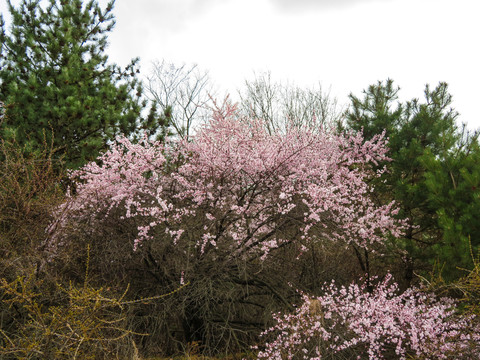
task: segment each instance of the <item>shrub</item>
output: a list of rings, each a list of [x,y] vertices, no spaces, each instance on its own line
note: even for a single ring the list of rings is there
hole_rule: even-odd
[[[473,322],[474,318],[470,316],[460,316],[456,314],[454,301],[447,298],[438,299],[418,289],[410,289],[402,293],[398,293],[398,287],[388,274],[372,291],[367,291],[367,284],[359,285],[353,283],[347,287],[337,287],[334,281],[325,287],[323,296],[311,297],[303,294],[303,304],[293,313],[275,315],[276,325],[264,332],[263,337],[269,340],[258,354],[258,359],[324,359],[328,358],[343,359],[391,359],[424,358],[447,359],[453,356],[457,359],[468,359],[477,358],[480,354],[480,328]]]
[[[55,150],[45,142],[42,149],[34,153],[29,153],[14,141],[8,142],[0,138],[0,273],[11,280],[18,276],[25,275],[32,266],[39,268],[45,264],[45,258],[42,249],[48,236],[44,230],[52,220],[52,209],[56,208],[64,199],[64,190],[62,190],[62,183],[63,175],[60,164],[51,158]]]
[[[119,349],[125,355],[131,345],[130,331],[125,328],[125,318],[123,314],[122,298],[106,298],[104,289],[95,289],[87,285],[83,286],[75,286],[71,284],[67,287],[58,286],[55,298],[47,297],[41,292],[46,290],[33,273],[26,277],[20,277],[11,282],[1,279],[0,285],[2,300],[11,309],[8,329],[2,330],[0,353],[3,359],[95,359],[103,358],[108,359],[117,357]]]

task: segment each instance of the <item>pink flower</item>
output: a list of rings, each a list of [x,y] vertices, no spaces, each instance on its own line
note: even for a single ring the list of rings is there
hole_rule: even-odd
[[[443,359],[452,358],[458,354],[471,354],[476,359],[480,353],[480,330],[471,317],[455,315],[455,302],[449,298],[438,299],[417,289],[411,289],[399,294],[397,285],[392,282],[391,274],[387,277],[374,288],[373,292],[366,291],[365,284],[339,288],[333,283],[324,287],[324,295],[317,297],[310,297],[303,294],[303,303],[294,314],[275,314],[276,325],[263,333],[263,337],[277,336],[274,340],[266,343],[258,354],[258,359],[290,359],[300,352],[304,353],[303,359],[338,358],[350,358],[355,354],[362,358],[377,359],[404,359],[412,357]]]
[[[300,241],[304,244],[326,238],[347,243],[352,242],[365,247],[376,242],[382,242],[386,234],[400,235],[404,223],[391,217],[396,213],[393,203],[385,206],[376,206],[369,196],[372,189],[365,180],[378,175],[370,170],[370,166],[386,159],[386,142],[382,134],[365,142],[360,134],[344,137],[313,128],[289,128],[283,133],[268,133],[258,120],[239,121],[235,106],[225,102],[224,107],[216,110],[207,124],[189,141],[180,141],[164,145],[144,138],[138,145],[121,136],[98,161],[90,163],[71,175],[77,180],[76,193],[58,212],[59,216],[53,229],[55,241],[59,241],[68,221],[81,223],[88,219],[94,229],[115,210],[122,220],[130,219],[137,224],[137,235],[134,242],[136,248],[146,241],[169,241],[178,246],[186,239],[192,224],[202,217],[203,225],[195,226],[201,233],[195,235],[197,248],[202,252],[228,248],[229,257],[251,257],[264,259],[282,243]],[[296,238],[280,239],[275,229],[294,226],[300,230]]]

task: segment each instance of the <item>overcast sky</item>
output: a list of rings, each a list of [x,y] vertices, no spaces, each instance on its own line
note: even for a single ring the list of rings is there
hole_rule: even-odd
[[[400,93],[403,100],[423,96],[424,84],[437,85],[439,81],[447,82],[454,97],[454,108],[461,113],[460,121],[467,122],[471,129],[480,127],[480,23],[480,0],[117,0],[114,11],[117,21],[116,28],[110,36],[110,60],[124,66],[133,57],[141,57],[142,73],[147,76],[152,59],[165,60],[176,63],[197,63],[201,69],[208,70],[212,81],[223,91],[230,92],[234,96],[246,79],[252,79],[254,72],[270,71],[274,79],[293,82],[301,86],[312,86],[319,83],[342,103],[348,103],[347,95],[351,92],[360,96],[362,89],[377,81],[392,78],[402,89]],[[0,11],[5,14],[6,0],[0,0]]]

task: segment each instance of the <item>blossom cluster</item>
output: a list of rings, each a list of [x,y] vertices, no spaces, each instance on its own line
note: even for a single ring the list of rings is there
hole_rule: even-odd
[[[372,170],[374,165],[387,159],[386,138],[381,134],[366,142],[361,135],[341,136],[313,127],[292,127],[281,133],[268,133],[260,120],[240,121],[234,105],[227,103],[215,111],[210,121],[189,141],[181,141],[166,145],[145,139],[136,145],[121,136],[102,157],[72,174],[77,181],[76,192],[60,211],[55,230],[60,233],[66,222],[86,219],[100,221],[114,209],[122,212],[120,221],[134,217],[137,231],[134,248],[149,240],[169,241],[177,245],[181,240],[193,241],[201,254],[222,247],[233,257],[251,256],[265,258],[271,250],[290,242],[297,241],[302,244],[325,239],[353,242],[365,247],[372,243],[380,242],[388,232],[399,236],[403,224],[393,218],[396,212],[394,203],[377,207],[370,198],[371,189],[366,180],[379,174]]]
[[[322,296],[310,297],[302,293],[304,303],[292,314],[275,314],[276,325],[265,331],[261,336],[271,339],[258,354],[258,359],[320,359],[333,358],[382,359],[404,359],[411,358],[434,359],[461,358],[480,358],[480,329],[474,325],[473,318],[466,316],[460,317],[455,315],[455,303],[449,298],[437,299],[434,295],[424,293],[419,289],[411,288],[400,294],[397,286],[392,280],[391,275],[387,275],[384,280],[370,291],[363,285],[352,284],[347,287],[339,287],[333,282],[324,287]]]

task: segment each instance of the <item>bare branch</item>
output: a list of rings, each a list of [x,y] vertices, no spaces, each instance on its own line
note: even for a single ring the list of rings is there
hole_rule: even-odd
[[[152,74],[147,78],[148,82],[146,87],[148,96],[152,101],[156,101],[160,106],[164,110],[170,107],[171,111],[171,124],[176,135],[184,139],[189,139],[195,126],[204,121],[211,101],[212,87],[208,73],[200,70],[196,64],[190,65],[183,64],[179,66],[162,60],[153,62]]]
[[[245,81],[245,90],[239,93],[240,99],[240,110],[246,117],[262,119],[269,133],[280,130],[283,131],[290,126],[299,127],[331,126],[341,117],[341,112],[337,107],[337,103],[336,99],[330,97],[329,93],[323,91],[321,86],[309,88],[301,88],[295,85],[287,83],[286,85],[279,82],[273,82],[271,74],[267,72],[260,75],[256,75],[253,81]]]

